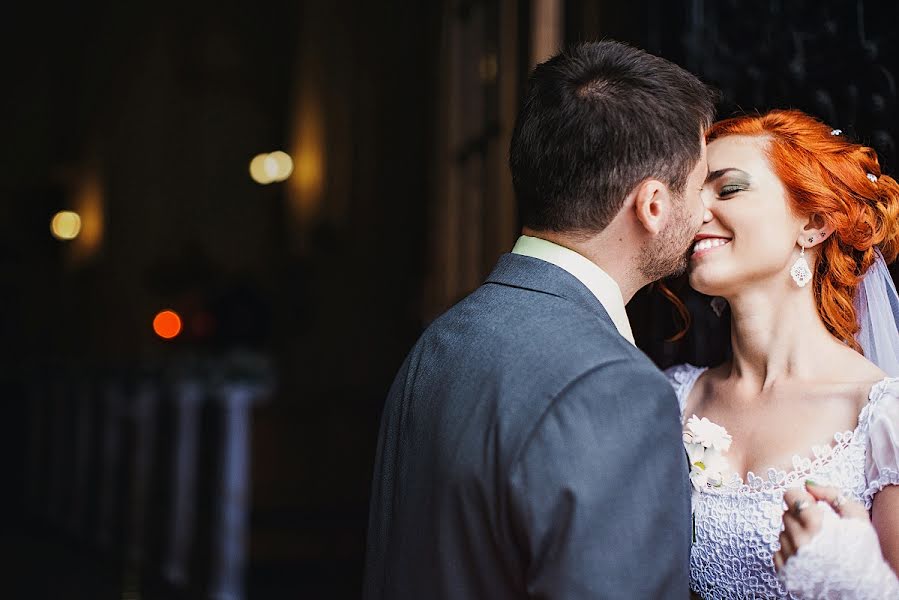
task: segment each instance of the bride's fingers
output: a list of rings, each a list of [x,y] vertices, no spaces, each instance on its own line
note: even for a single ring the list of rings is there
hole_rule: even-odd
[[[779,571],[782,569],[785,563],[784,559],[782,556],[780,551],[776,551],[773,557],[774,566],[776,570]]]
[[[780,549],[778,552],[780,559],[784,563],[795,553],[796,549],[789,534],[785,531],[782,531],[779,537]]]
[[[868,513],[864,506],[858,502],[849,498],[838,489],[832,487],[820,486],[809,481],[806,481],[806,488],[811,495],[817,500],[823,501],[829,504],[840,517],[870,520]]]
[[[808,514],[817,507],[811,507],[802,511],[800,518],[790,512],[785,512],[783,516],[784,530],[782,534],[789,542],[790,553],[785,552],[785,558],[794,553],[796,549],[806,544],[817,531],[820,525],[819,521],[820,517],[816,519],[812,519]]]
[[[815,497],[804,490],[797,488],[788,490],[784,493],[784,501],[787,507],[784,516],[784,522],[786,526],[787,521],[786,516],[791,515],[797,522],[797,524],[813,533],[819,529],[821,518],[821,510],[817,507]]]

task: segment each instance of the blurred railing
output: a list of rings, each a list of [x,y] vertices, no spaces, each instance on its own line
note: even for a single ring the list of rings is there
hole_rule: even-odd
[[[269,396],[274,382],[268,364],[263,358],[243,354],[217,359],[183,361],[157,369],[93,372],[49,369],[32,379],[29,389],[29,441],[25,492],[29,516],[65,537],[73,548],[94,553],[119,579],[124,597],[238,600],[243,598],[249,511],[251,414],[253,405]]]

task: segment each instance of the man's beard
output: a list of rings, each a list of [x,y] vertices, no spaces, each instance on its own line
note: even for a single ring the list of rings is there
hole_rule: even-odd
[[[657,237],[643,248],[640,257],[639,270],[644,277],[652,282],[668,277],[675,277],[683,274],[689,266],[689,252],[692,247],[696,232],[691,216],[687,210],[685,199],[679,199],[674,202],[678,209],[678,213],[667,228],[661,231]]]

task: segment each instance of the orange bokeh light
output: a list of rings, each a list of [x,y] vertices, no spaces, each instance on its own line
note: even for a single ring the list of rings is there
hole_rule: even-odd
[[[153,328],[155,333],[159,336],[165,339],[171,339],[177,336],[181,332],[182,326],[182,320],[176,312],[169,310],[163,310],[156,315],[153,321]]]

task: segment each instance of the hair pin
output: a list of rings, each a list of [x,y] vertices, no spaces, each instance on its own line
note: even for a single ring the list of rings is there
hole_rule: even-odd
[[[834,136],[843,134],[841,129],[833,129],[830,133],[830,135]]]
[[[876,183],[878,181],[878,177],[875,175],[871,173],[867,173],[866,175],[868,179],[872,182]]]

